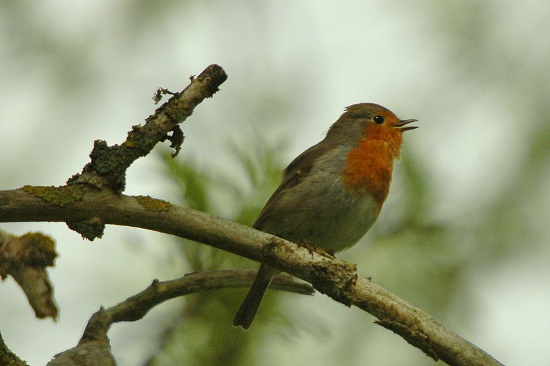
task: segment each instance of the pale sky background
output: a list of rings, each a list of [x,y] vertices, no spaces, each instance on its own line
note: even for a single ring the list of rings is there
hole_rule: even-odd
[[[550,101],[550,4],[542,1],[528,0],[520,2],[507,0],[446,2],[424,0],[402,1],[256,1],[168,2],[153,6],[131,1],[30,1],[26,6],[7,1],[0,6],[0,189],[12,189],[26,185],[61,185],[86,164],[95,138],[119,144],[132,125],[140,123],[156,109],[151,98],[158,86],[178,91],[188,84],[188,77],[217,62],[230,76],[217,95],[201,104],[183,126],[186,139],[179,159],[193,158],[207,169],[231,169],[223,153],[230,143],[257,136],[285,141],[285,162],[318,141],[347,105],[372,101],[390,108],[401,118],[418,118],[420,129],[405,135],[405,153],[422,163],[435,204],[431,214],[443,220],[464,220],[510,187],[508,177],[517,172],[530,147],[526,142],[537,126],[529,120],[534,97]],[[35,319],[20,289],[9,279],[0,284],[0,330],[8,347],[31,365],[45,364],[53,355],[76,345],[89,318],[101,305],[110,306],[144,289],[154,278],[169,279],[182,275],[181,263],[165,266],[175,249],[164,235],[126,228],[108,227],[103,239],[89,244],[61,223],[0,224],[1,229],[20,235],[28,231],[41,231],[56,238],[60,256],[50,272],[61,311],[58,323]],[[483,304],[464,327],[459,318],[446,325],[508,365],[547,365],[550,358],[550,254],[549,245],[550,163],[537,186],[538,198],[525,203],[525,215],[530,218],[539,243],[518,242],[519,254],[488,269],[475,268],[470,275],[477,303]],[[335,328],[337,322],[352,324],[351,311],[319,295],[304,305],[326,320],[326,327],[335,327],[331,337],[293,339],[293,348],[277,337],[267,353],[281,358],[271,358],[264,364],[330,364],[343,327]],[[152,312],[139,324],[115,325],[109,334],[119,365],[139,365],[155,348],[142,340],[157,334],[176,304],[169,303]],[[130,167],[126,193],[175,200],[176,190],[163,175],[157,158],[152,154]],[[377,339],[363,348],[381,365],[390,365],[395,345],[405,341],[375,325],[369,317],[360,326],[377,328]],[[379,220],[388,220],[399,207],[398,192],[391,191],[389,202]],[[401,348],[422,366],[434,363],[414,348]],[[527,82],[538,92],[526,95],[520,87]],[[360,353],[348,358],[350,365],[362,364]],[[354,248],[341,257],[354,261]],[[361,274],[371,274],[358,263]],[[273,123],[261,123],[266,114]]]

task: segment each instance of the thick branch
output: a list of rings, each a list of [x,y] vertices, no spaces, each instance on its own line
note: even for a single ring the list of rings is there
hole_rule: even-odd
[[[279,238],[209,214],[175,206],[166,202],[145,197],[133,197],[115,194],[105,190],[84,192],[79,201],[61,206],[52,204],[36,195],[20,190],[0,191],[0,222],[41,221],[62,221],[100,217],[104,223],[144,228],[182,237],[204,243],[258,261],[267,263],[311,283],[319,291],[348,306],[354,305],[374,315],[379,324],[397,333],[434,359],[441,359],[451,365],[500,365],[500,363],[474,345],[446,329],[432,317],[364,278],[358,276],[354,265],[332,257],[314,252]]]

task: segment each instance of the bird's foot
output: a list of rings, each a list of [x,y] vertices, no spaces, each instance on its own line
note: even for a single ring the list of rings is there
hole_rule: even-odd
[[[312,256],[314,252],[328,258],[333,259],[335,258],[334,253],[332,250],[326,250],[322,248],[320,248],[316,246],[312,243],[308,241],[304,240],[299,243],[299,245],[305,247],[309,251]]]

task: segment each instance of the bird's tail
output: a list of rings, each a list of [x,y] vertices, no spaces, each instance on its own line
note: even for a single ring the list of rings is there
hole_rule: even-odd
[[[263,264],[262,264],[259,269],[251,288],[248,293],[236,314],[233,321],[233,325],[236,327],[240,326],[246,331],[250,326],[255,317],[261,302],[272,280],[281,271]]]

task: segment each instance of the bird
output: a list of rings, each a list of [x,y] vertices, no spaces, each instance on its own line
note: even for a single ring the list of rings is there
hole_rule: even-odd
[[[253,224],[253,228],[298,244],[321,249],[332,254],[352,247],[366,234],[378,218],[389,192],[394,160],[400,159],[403,132],[418,128],[409,124],[418,120],[414,119],[400,120],[392,111],[380,105],[372,103],[359,103],[347,107],[342,115],[328,130],[323,140],[306,150],[292,161],[283,171],[281,183],[269,199]],[[258,310],[263,297],[274,277],[282,271],[262,263],[252,285],[234,318],[233,325],[246,330],[250,327]]]

